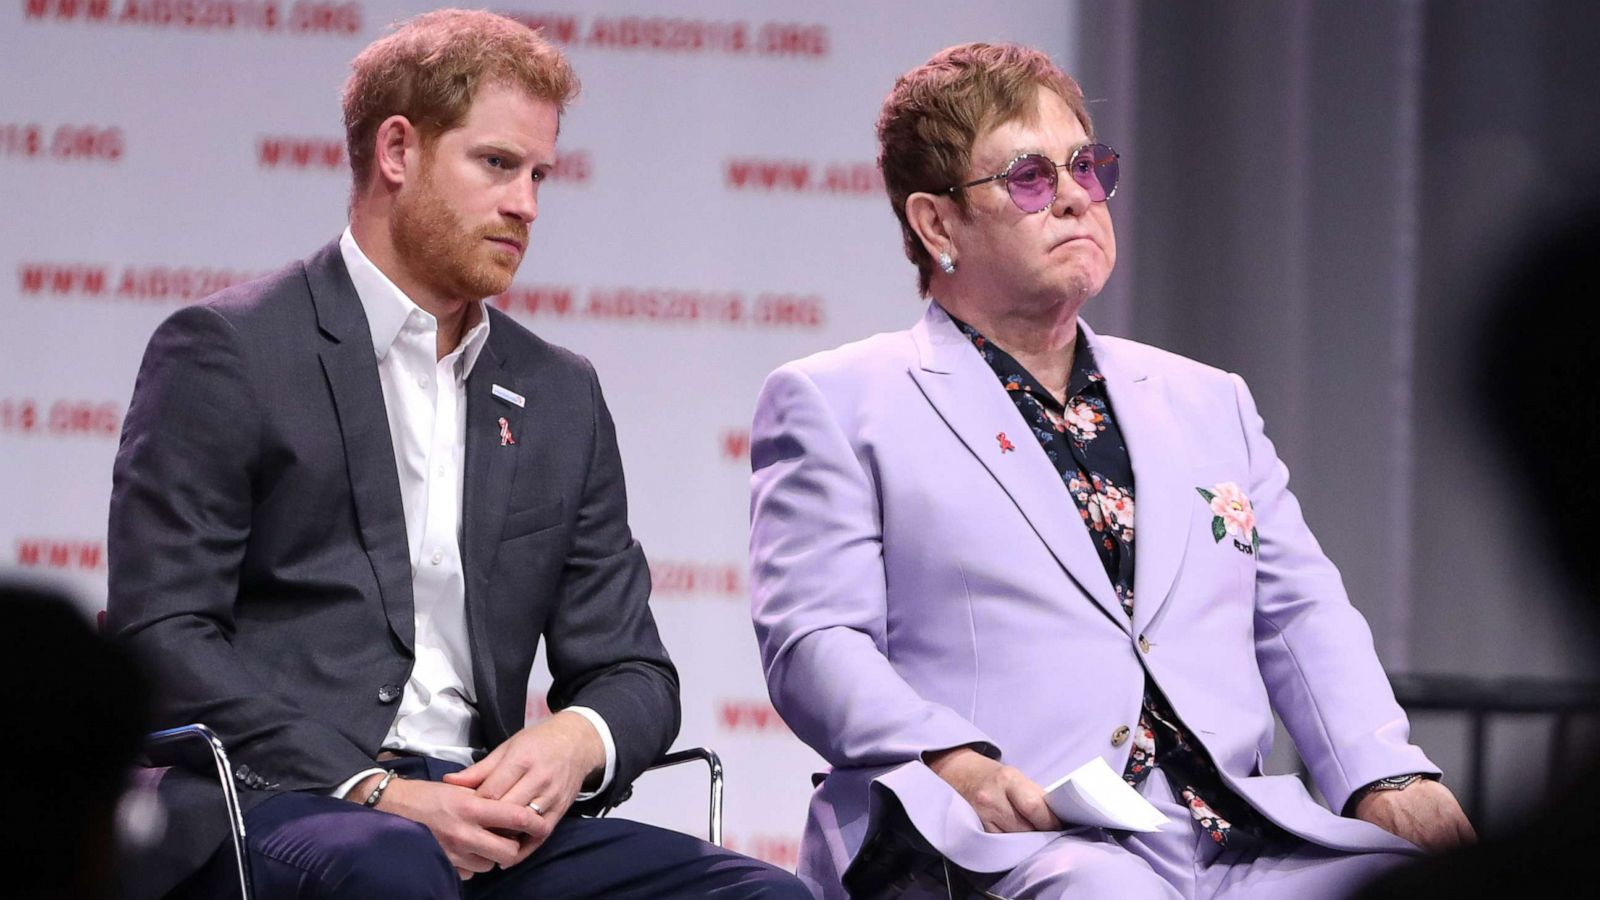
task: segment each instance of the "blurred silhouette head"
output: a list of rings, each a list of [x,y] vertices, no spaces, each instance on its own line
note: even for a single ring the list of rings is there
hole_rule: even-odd
[[[146,681],[126,654],[100,637],[65,594],[35,585],[0,582],[0,683],[8,686],[6,746],[22,769],[6,780],[4,814],[0,816],[0,847],[5,856],[2,894],[12,898],[96,898],[110,896],[117,852],[116,811],[136,757],[147,718]]]
[[[1585,600],[1584,612],[1600,616],[1600,557],[1590,539],[1593,520],[1600,511],[1600,480],[1595,469],[1600,462],[1600,192],[1594,192],[1576,214],[1561,219],[1517,261],[1497,294],[1479,358],[1478,393],[1487,400],[1487,416],[1510,427],[1491,436],[1510,466],[1505,482],[1526,485],[1531,496],[1532,536],[1549,542],[1561,567]]]

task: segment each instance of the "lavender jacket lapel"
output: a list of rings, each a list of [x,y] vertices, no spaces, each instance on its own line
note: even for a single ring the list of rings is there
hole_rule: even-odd
[[[1192,452],[1173,406],[1165,375],[1147,362],[1121,354],[1080,319],[1079,324],[1105,380],[1112,409],[1129,450],[1134,475],[1136,564],[1135,568],[1133,633],[1150,636],[1152,624],[1169,599],[1187,547],[1196,494],[1187,482],[1192,480]]]
[[[1081,524],[1060,477],[991,370],[942,309],[931,303],[927,314],[911,331],[921,364],[909,370],[925,398],[976,459],[987,470],[1067,573],[1119,628],[1130,629],[1088,532]]]

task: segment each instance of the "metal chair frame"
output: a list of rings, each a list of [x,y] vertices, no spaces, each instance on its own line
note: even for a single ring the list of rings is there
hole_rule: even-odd
[[[704,762],[708,766],[709,783],[708,841],[719,847],[723,846],[724,771],[719,755],[710,749],[697,747],[666,753],[644,771],[651,771],[698,761]],[[608,806],[599,812],[598,817],[605,817],[613,807]]]
[[[215,733],[205,725],[197,723],[150,733],[145,738],[146,751],[180,743],[202,743],[210,752],[226,805],[242,900],[252,900],[249,860],[246,844],[246,831],[237,791],[233,782],[232,767],[224,745]]]
[[[205,725],[197,723],[150,733],[145,738],[146,752],[177,744],[203,744],[211,755],[226,806],[242,900],[252,900],[251,880],[246,828],[236,788],[233,783],[232,766],[223,743],[217,735]],[[709,780],[708,841],[720,848],[723,844],[724,769],[719,755],[710,749],[697,747],[668,753],[645,769],[651,771],[699,761],[707,764]],[[598,814],[603,818],[613,807],[607,807]]]

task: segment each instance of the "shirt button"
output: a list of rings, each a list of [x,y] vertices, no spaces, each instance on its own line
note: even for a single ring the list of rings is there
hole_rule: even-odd
[[[419,376],[417,380],[419,387],[426,389],[430,384],[430,380],[428,376]]]
[[[1111,744],[1115,747],[1120,747],[1126,742],[1130,735],[1130,729],[1126,726],[1118,726],[1113,732],[1111,736]]]
[[[444,477],[447,473],[447,466],[441,465],[436,468],[436,474],[440,477]]]
[[[1149,654],[1151,647],[1150,643],[1144,635],[1140,635],[1138,639],[1138,646],[1142,653]]]
[[[438,565],[442,563],[444,556],[443,551],[436,550],[431,557],[431,561],[433,565]]]

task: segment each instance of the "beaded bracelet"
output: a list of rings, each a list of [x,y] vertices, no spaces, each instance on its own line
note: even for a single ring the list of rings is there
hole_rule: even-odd
[[[385,775],[366,799],[363,804],[364,807],[375,807],[391,781],[397,777],[396,771],[391,769]]]

